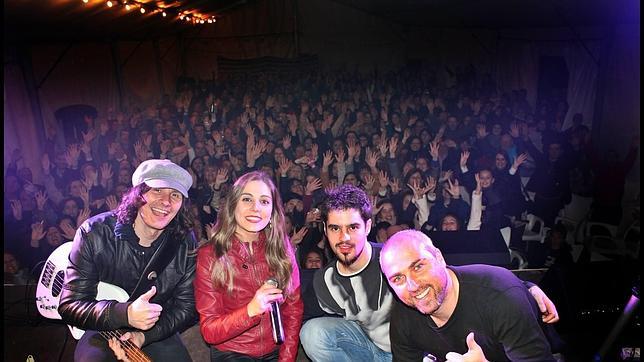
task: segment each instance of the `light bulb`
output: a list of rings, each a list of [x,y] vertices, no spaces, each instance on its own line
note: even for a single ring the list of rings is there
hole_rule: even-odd
[[[165,11],[163,11],[162,14],[163,17],[166,17],[167,15]]]
[[[127,3],[125,7],[126,9],[127,10],[129,11],[131,8],[132,7],[128,4]]]
[[[140,10],[140,11],[142,14],[145,13],[145,8],[141,7]]]
[[[84,4],[85,3],[88,3],[90,1],[88,0],[82,0]]]
[[[108,0],[106,4],[107,4],[107,6],[111,8],[113,5],[112,1],[110,1]]]

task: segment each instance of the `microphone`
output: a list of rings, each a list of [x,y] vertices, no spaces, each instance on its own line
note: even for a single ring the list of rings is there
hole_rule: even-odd
[[[281,315],[279,305],[277,301],[273,301],[271,304],[270,317],[272,326],[272,330],[273,338],[276,344],[282,344],[284,341],[284,332],[282,324]],[[279,285],[278,281],[272,277],[264,282],[277,288]]]

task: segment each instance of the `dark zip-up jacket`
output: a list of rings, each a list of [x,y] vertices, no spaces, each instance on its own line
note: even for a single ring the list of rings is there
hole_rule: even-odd
[[[106,212],[95,216],[85,221],[77,231],[69,258],[69,263],[58,309],[63,321],[82,329],[104,331],[130,327],[128,323],[127,308],[131,302],[118,302],[114,300],[96,300],[97,290],[100,281],[120,287],[130,295],[134,290],[141,275],[152,255],[162,239],[169,236],[167,230],[149,247],[141,246],[132,226],[118,223],[113,212]],[[145,336],[145,345],[165,339],[194,325],[198,321],[192,284],[195,273],[196,255],[194,251],[196,244],[189,233],[183,240],[167,240],[181,243],[175,256],[158,276],[155,282],[156,293],[149,302],[161,305],[163,310],[157,323],[150,329],[142,332]]]

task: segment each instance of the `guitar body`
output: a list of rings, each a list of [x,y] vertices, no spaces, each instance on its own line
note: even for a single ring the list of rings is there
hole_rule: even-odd
[[[72,242],[68,242],[63,244],[53,251],[46,261],[38,281],[36,293],[36,303],[38,312],[45,318],[62,320],[62,318],[58,312],[59,303],[65,276],[66,269],[69,263],[69,257],[72,247]],[[99,282],[96,299],[99,300],[115,300],[119,302],[125,302],[130,298],[126,291],[119,287],[105,282]],[[77,340],[81,338],[85,331],[76,327],[70,325],[69,328],[72,335]]]

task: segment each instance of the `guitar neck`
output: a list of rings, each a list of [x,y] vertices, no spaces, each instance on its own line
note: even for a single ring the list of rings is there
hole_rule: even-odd
[[[113,338],[119,341],[121,346],[124,350],[126,354],[130,361],[137,362],[152,362],[152,359],[148,356],[135,344],[129,340],[121,341],[120,337],[124,334],[117,330],[115,331],[99,331],[100,335],[107,341]]]

